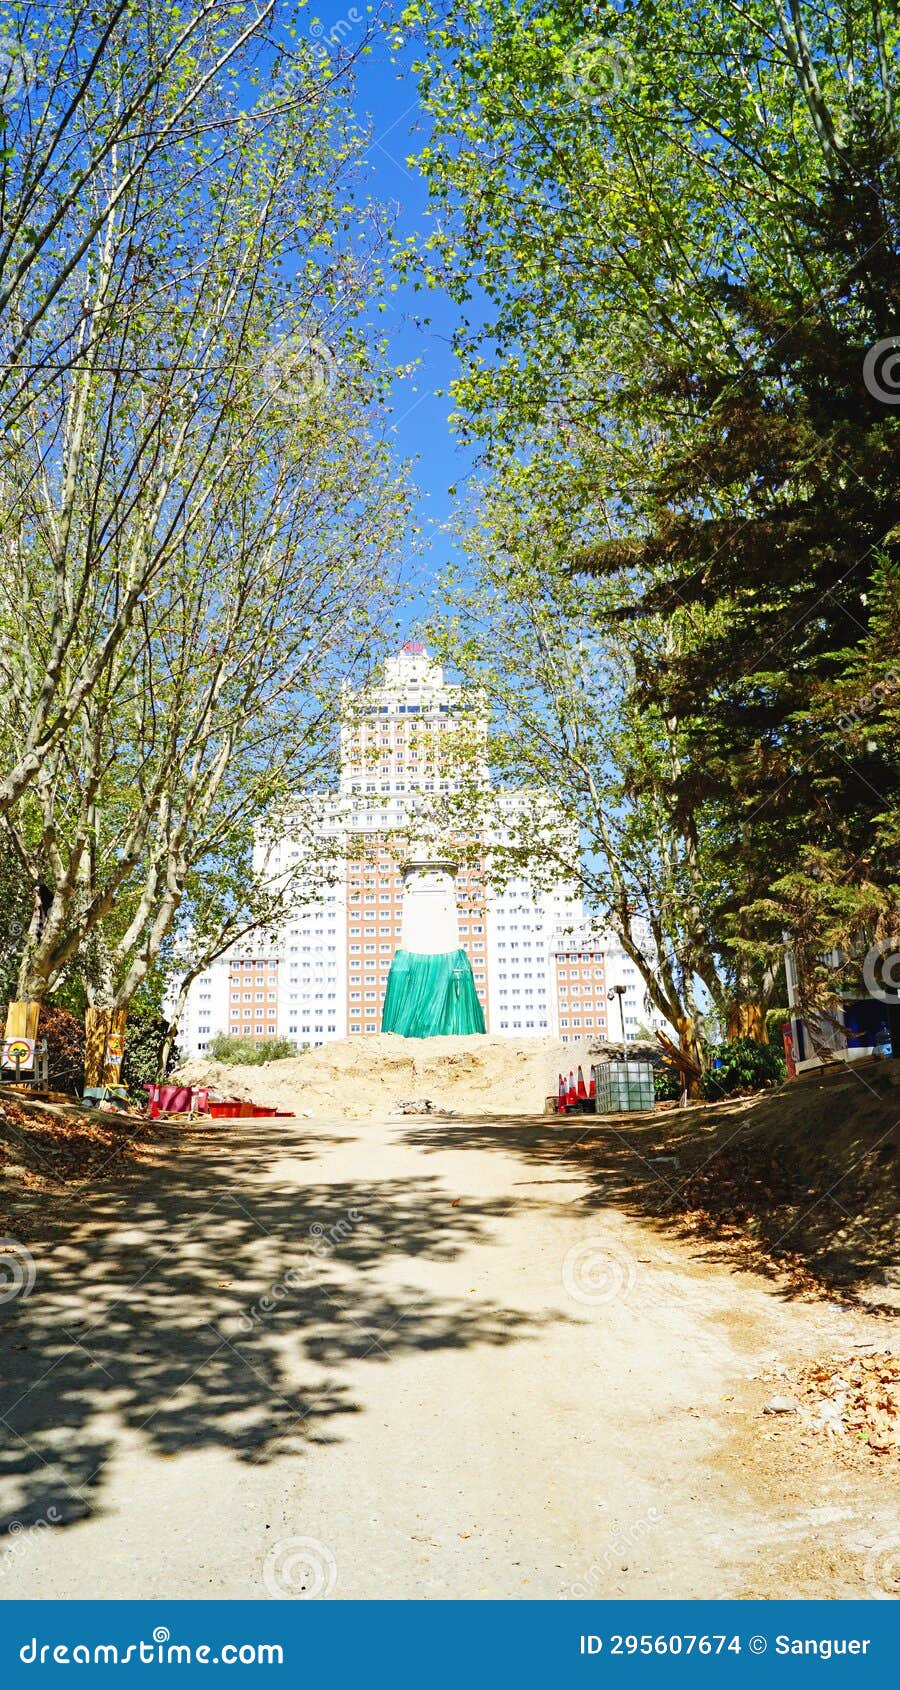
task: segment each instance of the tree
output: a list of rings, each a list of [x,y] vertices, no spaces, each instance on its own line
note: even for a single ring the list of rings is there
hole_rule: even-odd
[[[654,710],[635,709],[630,642],[604,629],[610,592],[586,589],[565,564],[566,535],[544,527],[533,534],[515,506],[496,509],[468,545],[480,558],[476,586],[448,583],[453,614],[437,620],[431,634],[438,652],[476,688],[490,722],[485,742],[483,721],[473,722],[454,751],[469,771],[460,791],[442,805],[442,826],[486,856],[489,876],[499,884],[526,870],[538,887],[562,882],[581,895],[599,924],[612,930],[643,979],[650,1004],[677,1028],[682,1049],[699,1067],[704,1063],[700,1007],[704,990],[723,1017],[732,1016],[739,984],[734,963],[718,940],[718,918],[726,888],[720,879],[708,811],[683,811],[673,801],[673,777],[679,766],[682,738],[677,724]],[[522,791],[526,801],[511,807],[509,789]],[[496,779],[490,787],[483,777],[488,763]],[[665,631],[656,635],[663,652]]]
[[[805,901],[804,947],[813,956],[837,929],[895,920],[898,774],[890,731],[896,646],[899,420],[892,406],[899,323],[896,9],[857,0],[816,8],[795,0],[712,8],[650,0],[596,7],[588,22],[579,4],[461,4],[409,8],[428,34],[421,83],[434,128],[419,158],[443,222],[418,258],[424,281],[442,280],[465,302],[477,285],[488,296],[487,319],[460,332],[459,410],[496,477],[545,521],[576,507],[568,558],[611,586],[607,623],[629,628],[634,708],[678,725],[678,760],[670,772],[669,812],[709,816],[714,875],[732,886],[718,910],[717,950],[759,977],[780,949],[782,928],[802,913],[792,873],[822,881],[823,895]]]
[[[0,205],[0,404],[4,443],[0,465],[0,538],[4,552],[0,604],[0,675],[15,704],[0,783],[0,809],[12,804],[38,772],[48,748],[64,735],[112,658],[162,565],[171,533],[171,445],[191,433],[202,404],[215,405],[212,326],[218,306],[222,338],[238,336],[240,307],[257,254],[251,237],[231,293],[224,285],[222,234],[209,206],[229,212],[221,187],[248,141],[237,123],[235,91],[264,47],[276,0],[262,0],[249,17],[214,0],[198,0],[187,14],[171,0],[60,0],[52,7],[25,0],[0,20]],[[98,511],[94,544],[85,550],[72,535],[71,483],[99,469],[84,448],[88,413],[92,411],[105,463],[121,454],[118,498]],[[116,428],[118,403],[133,380],[142,382],[143,412],[130,439]],[[134,326],[140,320],[146,349],[155,325],[157,361],[136,364]],[[192,318],[190,299],[216,302],[199,325]],[[232,259],[240,250],[240,224],[234,220]],[[170,314],[170,284],[184,308]],[[183,372],[189,363],[196,379],[193,391]]]
[[[377,272],[378,223],[354,204],[353,169],[359,138],[347,113],[341,73],[323,79],[317,55],[303,43],[275,59],[255,76],[264,86],[251,110],[215,86],[208,126],[137,170],[123,141],[103,171],[106,215],[98,224],[89,204],[70,209],[76,286],[53,297],[40,321],[68,353],[49,394],[37,378],[26,385],[4,465],[9,490],[4,523],[20,601],[0,604],[3,659],[17,705],[5,733],[29,742],[30,776],[21,768],[7,794],[5,825],[32,893],[32,921],[21,961],[19,992],[41,1000],[74,968],[82,968],[88,1000],[107,1011],[123,1012],[154,964],[193,878],[228,861],[272,805],[319,774],[334,735],[340,674],[367,658],[376,645],[369,608],[390,575],[405,499],[381,435],[379,354],[356,324]],[[72,707],[32,737],[44,676],[54,672]],[[364,263],[350,249],[350,230],[368,237]]]

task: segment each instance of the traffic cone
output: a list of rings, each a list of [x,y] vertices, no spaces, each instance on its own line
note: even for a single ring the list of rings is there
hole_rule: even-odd
[[[594,1066],[592,1063],[590,1071],[589,1094],[589,1102],[596,1102],[596,1082]]]
[[[586,1103],[588,1099],[588,1095],[583,1074],[582,1066],[579,1064],[577,1072],[578,1076],[577,1083],[577,1096],[578,1102],[582,1104]]]
[[[567,1107],[573,1110],[577,1102],[577,1089],[573,1071],[570,1070],[568,1082],[567,1101]]]
[[[558,1095],[557,1112],[565,1115],[567,1108],[566,1084],[564,1076],[560,1073],[558,1077]]]

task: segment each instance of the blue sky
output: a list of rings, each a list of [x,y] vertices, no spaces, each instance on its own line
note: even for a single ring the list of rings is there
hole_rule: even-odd
[[[452,484],[463,484],[473,465],[472,453],[457,444],[448,418],[453,405],[447,389],[457,369],[450,341],[458,321],[458,307],[437,292],[417,291],[396,276],[397,291],[387,295],[388,313],[374,322],[390,338],[389,358],[392,365],[407,365],[419,360],[416,372],[395,382],[393,423],[398,456],[414,460],[413,474],[418,490],[416,517],[423,528],[423,557],[412,565],[424,589],[456,548],[451,535],[442,531],[453,513]],[[427,232],[430,219],[427,190],[423,179],[406,161],[424,142],[425,136],[412,64],[422,45],[408,42],[396,51],[380,36],[369,54],[356,60],[356,110],[372,133],[366,157],[371,198],[398,208],[395,229],[399,242],[412,233]],[[422,611],[414,605],[404,617],[405,632],[414,633]],[[399,20],[403,5],[390,6],[388,15]],[[344,14],[348,19],[362,16],[362,6]],[[325,34],[336,27],[323,16]]]

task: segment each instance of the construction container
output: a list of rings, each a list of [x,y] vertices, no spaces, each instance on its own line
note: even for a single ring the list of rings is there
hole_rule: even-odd
[[[155,1084],[147,1088],[148,1103],[156,1106],[158,1110],[170,1113],[189,1113],[193,1105],[193,1089],[189,1086]]]
[[[596,1064],[592,1067],[596,1093],[595,1106],[597,1114],[652,1110],[656,1104],[652,1063],[639,1061],[617,1061]]]

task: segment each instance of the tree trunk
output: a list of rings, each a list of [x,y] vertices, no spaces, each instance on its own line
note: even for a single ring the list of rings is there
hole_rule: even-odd
[[[173,1017],[169,1022],[164,1040],[161,1048],[158,1074],[158,1078],[163,1081],[166,1077],[169,1062],[174,1045],[178,1035],[179,1027],[177,1015],[173,1015]]]
[[[127,1016],[127,1010],[88,1006],[85,1015],[85,1089],[98,1089],[102,1087],[119,1085]]]
[[[17,982],[17,1001],[40,1002],[46,997],[50,988],[49,974],[43,969],[35,966],[35,959],[29,950],[21,960]]]

